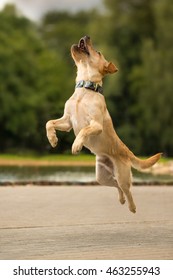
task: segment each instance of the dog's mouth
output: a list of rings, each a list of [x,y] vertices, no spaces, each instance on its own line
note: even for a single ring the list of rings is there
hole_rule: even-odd
[[[87,36],[84,37],[79,40],[78,47],[80,50],[88,55],[89,55],[89,52],[87,42],[90,38]]]

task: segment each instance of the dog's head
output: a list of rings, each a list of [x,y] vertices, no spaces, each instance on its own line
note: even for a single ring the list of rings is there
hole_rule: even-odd
[[[89,36],[86,36],[80,39],[78,44],[72,45],[71,49],[71,53],[72,57],[73,58],[78,69],[78,70],[82,71],[86,68],[89,72],[94,74],[95,75],[100,75],[100,78],[103,78],[106,74],[110,73],[114,73],[118,71],[117,67],[111,62],[108,62],[101,53],[95,50],[92,44],[91,40]]]

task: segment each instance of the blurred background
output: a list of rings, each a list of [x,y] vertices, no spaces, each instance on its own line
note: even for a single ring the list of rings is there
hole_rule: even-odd
[[[172,34],[173,26],[173,0],[99,0],[84,1],[70,0],[32,0],[28,1],[22,0],[0,0],[0,7],[0,144],[0,153],[34,153],[39,154],[62,153],[70,153],[74,137],[73,133],[58,133],[60,140],[57,149],[52,149],[47,140],[45,130],[45,124],[48,120],[62,116],[65,102],[73,92],[75,81],[76,69],[70,54],[70,47],[86,34],[90,35],[96,48],[102,52],[108,60],[112,61],[120,68],[118,73],[105,78],[104,83],[104,93],[109,111],[112,117],[116,131],[125,144],[136,154],[145,156],[162,151],[167,158],[173,156],[173,38]]]

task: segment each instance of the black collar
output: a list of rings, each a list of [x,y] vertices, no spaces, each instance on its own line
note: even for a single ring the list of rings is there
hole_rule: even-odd
[[[99,85],[100,84],[94,82],[81,80],[82,81],[77,82],[75,88],[81,88],[83,87],[87,89],[94,90],[92,91],[98,92],[102,94],[103,92],[103,87]]]

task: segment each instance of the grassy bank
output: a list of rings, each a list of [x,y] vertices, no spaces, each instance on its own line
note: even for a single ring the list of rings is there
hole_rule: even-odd
[[[91,161],[95,160],[95,156],[91,154],[81,154],[81,153],[77,155],[67,154],[55,154],[43,155],[39,155],[28,153],[24,154],[0,154],[0,160],[34,160],[39,161],[43,160],[54,161],[66,161],[64,160],[71,161]],[[173,158],[163,157],[160,160],[160,162],[168,162],[173,160]],[[138,156],[143,159],[147,158],[148,157]]]
[[[0,154],[0,165],[14,165],[18,164],[25,165],[30,165],[34,164],[43,165],[50,165],[48,164],[55,165],[67,165],[67,164],[71,165],[75,164],[76,165],[81,165],[79,164],[86,165],[94,165],[95,161],[95,156],[91,154],[85,154],[73,155],[69,154],[67,155],[59,154],[43,155],[43,156],[31,154]],[[163,164],[169,163],[169,162],[173,160],[172,158],[168,158],[162,157],[159,162]],[[143,158],[145,157],[141,157],[139,158]]]
[[[72,155],[58,155],[60,154],[54,155],[46,155],[42,156],[32,155],[26,155],[6,154],[0,154],[0,165],[49,165],[84,165],[82,166],[89,165],[94,165],[95,161],[95,159],[94,155],[87,155],[81,154],[76,156]]]

